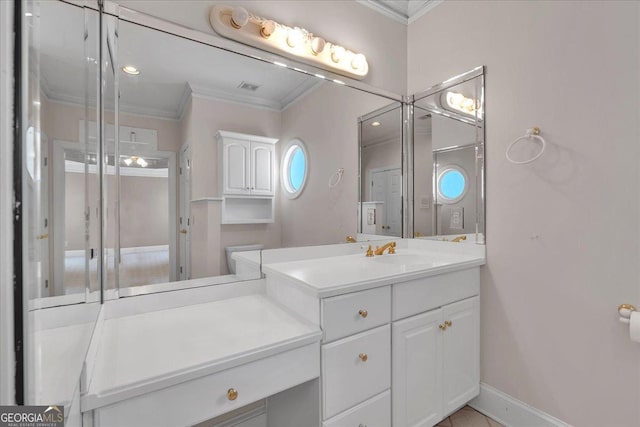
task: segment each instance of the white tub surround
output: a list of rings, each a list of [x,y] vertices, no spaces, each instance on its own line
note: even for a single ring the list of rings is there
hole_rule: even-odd
[[[434,425],[479,394],[479,292],[480,288],[479,267],[485,263],[485,246],[398,238],[395,254],[366,257],[362,244],[332,245],[322,247],[269,250],[262,252],[262,270],[266,277],[268,295],[311,322],[321,325],[323,332],[321,378],[321,425],[325,427],[374,424],[399,426]]]
[[[267,298],[262,280],[130,298],[107,303],[105,318],[99,339],[100,350],[92,364],[89,386],[81,401],[82,409],[95,426],[147,425],[160,426],[193,425],[319,377],[319,329],[289,313]]]

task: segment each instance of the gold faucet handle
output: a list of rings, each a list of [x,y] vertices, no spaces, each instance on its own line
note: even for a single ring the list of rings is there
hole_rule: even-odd
[[[348,243],[356,243],[357,241],[357,239],[352,236],[346,236],[345,241]]]
[[[367,250],[366,253],[366,257],[373,257],[374,255],[372,248],[372,247],[373,246],[369,245]]]
[[[394,241],[390,246],[388,250],[388,254],[395,254],[396,250],[396,244]]]

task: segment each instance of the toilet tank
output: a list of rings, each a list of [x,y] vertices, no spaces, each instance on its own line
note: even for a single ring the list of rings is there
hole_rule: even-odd
[[[225,247],[226,257],[229,274],[236,274],[236,262],[232,258],[232,254],[235,252],[239,252],[260,250],[264,249],[264,244],[251,244],[249,245],[243,245],[229,246]]]

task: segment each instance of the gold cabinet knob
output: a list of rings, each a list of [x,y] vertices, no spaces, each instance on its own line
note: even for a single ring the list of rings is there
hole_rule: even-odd
[[[362,318],[366,318],[368,315],[368,311],[364,309],[360,309],[358,313]]]
[[[238,392],[236,389],[232,388],[230,388],[227,392],[228,399],[231,401],[232,401],[236,400],[238,396]]]
[[[439,329],[444,330],[442,331],[446,330],[447,326],[445,324],[441,324],[437,327],[439,327]]]
[[[452,325],[452,321],[448,320],[446,321],[445,322],[445,326],[447,327],[451,327]]]
[[[37,236],[36,237],[37,240],[41,240],[45,239],[49,237],[49,234],[48,233],[44,233],[46,234],[42,234]]]
[[[180,232],[182,234],[187,234],[187,230],[185,229],[181,229]]]
[[[368,359],[368,355],[365,353],[361,353],[360,352],[359,357],[362,362],[366,362]]]

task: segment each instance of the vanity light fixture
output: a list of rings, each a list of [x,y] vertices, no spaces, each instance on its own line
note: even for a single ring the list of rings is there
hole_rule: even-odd
[[[249,21],[249,13],[245,8],[241,7],[234,7],[232,11],[230,23],[234,28],[239,29],[245,26]]]
[[[139,75],[140,73],[140,72],[135,66],[129,65],[127,65],[122,67],[122,71],[130,75]]]
[[[344,57],[346,53],[346,49],[344,47],[336,45],[333,45],[331,51],[331,60],[336,63],[340,62],[343,57]]]
[[[342,46],[327,41],[323,38],[315,35],[300,27],[289,27],[269,19],[254,15],[242,7],[234,7],[223,5],[214,5],[211,9],[209,17],[212,28],[221,35],[233,40],[281,55],[293,58],[330,71],[356,79],[363,79],[368,73],[368,64],[365,56],[361,53],[351,51]]]
[[[287,45],[292,48],[293,48],[297,47],[303,43],[304,37],[300,29],[299,28],[295,28],[289,30],[287,38]]]
[[[324,49],[326,42],[323,38],[319,37],[314,37],[311,41],[311,48],[312,52],[316,55],[320,54]]]
[[[260,32],[262,36],[262,37],[267,38],[271,37],[271,35],[275,32],[276,28],[276,24],[273,20],[267,20],[262,23]]]

